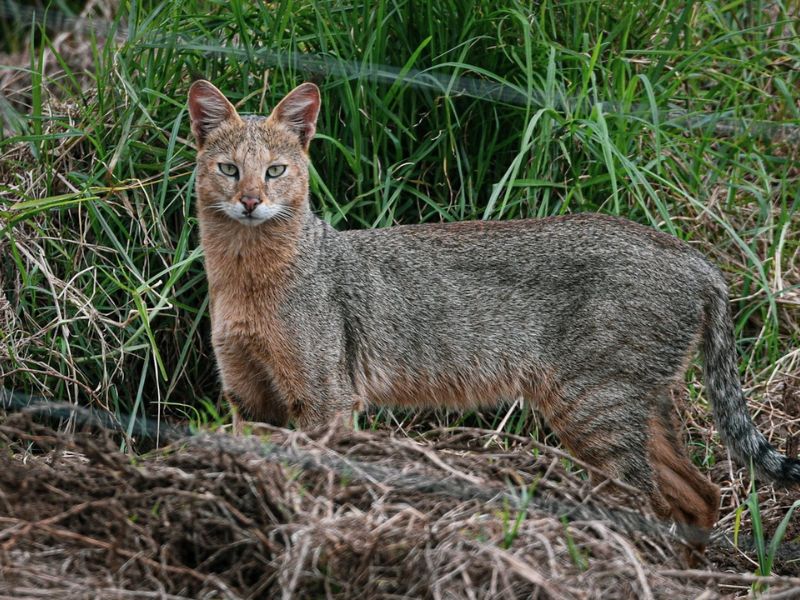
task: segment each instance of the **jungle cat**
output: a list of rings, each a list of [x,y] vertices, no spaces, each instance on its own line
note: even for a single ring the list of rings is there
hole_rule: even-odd
[[[404,407],[455,407],[467,410],[521,397],[530,402],[574,455],[647,493],[655,513],[704,533],[716,523],[720,489],[705,478],[685,455],[670,392],[682,384],[687,363],[698,349],[704,354],[706,389],[722,439],[743,464],[753,463],[763,475],[787,485],[800,483],[800,462],[779,454],[753,425],[740,385],[726,283],[717,268],[691,247],[671,236],[620,218],[587,214],[518,221],[414,225],[362,231],[337,231],[311,213],[308,197],[308,148],[315,131],[320,102],[318,87],[306,82],[290,92],[267,117],[240,117],[224,95],[208,81],[196,81],[189,91],[189,111],[198,149],[196,185],[200,231],[211,300],[212,341],[224,392],[245,417],[281,425],[316,426],[366,403]]]

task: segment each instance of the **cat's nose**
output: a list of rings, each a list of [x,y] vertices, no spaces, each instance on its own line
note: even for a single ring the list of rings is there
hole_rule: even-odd
[[[257,196],[243,195],[240,200],[244,207],[247,213],[251,213],[261,201],[259,197]]]

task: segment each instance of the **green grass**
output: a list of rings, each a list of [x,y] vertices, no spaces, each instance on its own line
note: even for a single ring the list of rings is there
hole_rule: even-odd
[[[798,161],[800,58],[796,4],[759,2],[703,3],[631,1],[530,2],[379,0],[352,3],[296,1],[262,2],[190,0],[166,3],[123,1],[113,28],[117,42],[82,35],[77,51],[53,47],[55,32],[3,25],[7,50],[29,50],[27,64],[3,69],[23,81],[0,104],[5,129],[0,145],[0,324],[5,323],[0,350],[0,375],[3,387],[104,407],[132,426],[131,415],[196,417],[217,396],[218,386],[209,344],[206,289],[194,217],[193,154],[184,97],[193,78],[206,77],[223,90],[242,112],[267,112],[287,91],[305,79],[319,83],[324,99],[313,146],[312,202],[318,213],[338,228],[382,227],[400,223],[531,217],[586,211],[623,215],[686,239],[717,261],[732,283],[738,341],[746,384],[760,389],[794,363],[787,356],[799,343],[796,304],[800,283],[797,264],[800,197]],[[505,423],[508,431],[521,431],[522,412]]]
[[[745,510],[749,513],[757,563],[756,575],[765,577],[772,575],[776,557],[783,541],[795,510],[800,508],[800,500],[796,500],[789,506],[780,522],[775,525],[771,539],[767,541],[767,535],[762,517],[762,511],[752,465],[751,466],[751,484],[749,493],[746,500],[736,509],[733,533],[733,540],[734,546],[738,546],[738,539],[741,526],[742,516]],[[753,594],[766,591],[769,587],[756,581],[752,586]]]

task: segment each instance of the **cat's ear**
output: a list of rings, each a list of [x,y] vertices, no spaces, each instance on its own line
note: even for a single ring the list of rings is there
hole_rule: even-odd
[[[214,85],[204,80],[198,80],[193,83],[189,90],[188,102],[192,131],[200,148],[204,145],[209,133],[225,122],[231,120],[239,121],[239,117],[234,107]]]
[[[318,88],[315,84],[306,82],[300,85],[292,91],[275,107],[270,116],[270,120],[286,126],[298,136],[306,152],[316,130],[316,122],[320,107],[320,93]]]

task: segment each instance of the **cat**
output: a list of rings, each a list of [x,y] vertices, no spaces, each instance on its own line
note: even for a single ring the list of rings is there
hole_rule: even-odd
[[[317,426],[364,404],[471,409],[521,397],[531,402],[572,454],[646,493],[656,514],[683,524],[700,550],[718,517],[720,492],[686,457],[670,393],[682,384],[687,366],[697,349],[704,354],[706,390],[723,440],[743,464],[753,463],[761,474],[786,485],[800,483],[800,462],[779,454],[753,425],[740,385],[726,283],[717,268],[693,248],[673,237],[620,218],[588,214],[513,221],[415,225],[363,231],[337,231],[311,213],[308,197],[308,151],[321,101],[317,86],[306,82],[289,93],[267,117],[241,116],[217,88],[202,79],[191,86],[188,100],[192,131],[198,145],[196,186],[200,232],[211,301],[212,342],[224,392],[245,417],[280,425]]]

